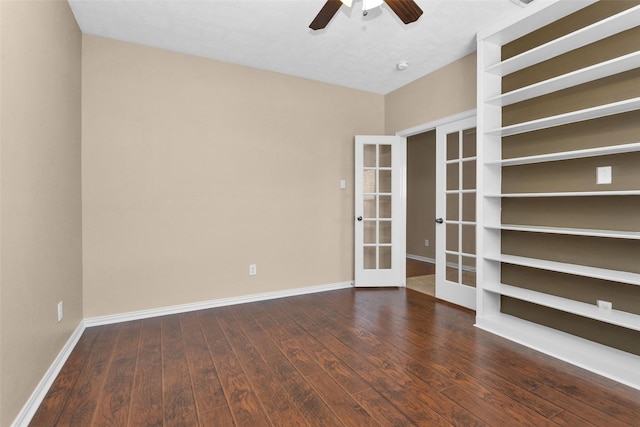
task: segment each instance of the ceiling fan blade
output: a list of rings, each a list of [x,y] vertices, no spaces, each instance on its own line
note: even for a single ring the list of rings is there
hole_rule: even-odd
[[[323,7],[309,26],[310,29],[316,30],[325,28],[339,9],[343,3],[339,0],[327,0]]]
[[[404,23],[408,24],[417,20],[423,13],[422,9],[412,0],[384,0],[389,6]]]

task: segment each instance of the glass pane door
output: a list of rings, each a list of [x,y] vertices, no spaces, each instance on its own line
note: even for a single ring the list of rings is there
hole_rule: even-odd
[[[476,128],[470,128],[457,131],[446,134],[446,171],[447,186],[446,195],[448,201],[445,218],[446,230],[446,280],[455,283],[475,287],[476,256],[475,237],[476,228],[475,217],[476,183]]]
[[[437,175],[436,179],[437,193],[436,209],[438,213],[436,233],[436,297],[470,308],[475,309],[476,260],[476,138],[475,117],[468,118],[437,127],[436,131],[437,145],[436,153]]]
[[[392,265],[391,255],[392,237],[391,207],[393,196],[391,192],[392,177],[391,172],[391,164],[392,152],[390,144],[364,144],[363,191],[362,196],[364,208],[363,222],[365,239],[363,245],[364,269],[370,270],[383,269],[391,269]]]
[[[356,136],[356,150],[355,209],[356,213],[355,236],[355,272],[356,286],[403,286],[406,266],[403,261],[405,251],[403,235],[401,234],[403,223],[403,207],[401,203],[403,179],[402,154],[406,138],[385,136]]]

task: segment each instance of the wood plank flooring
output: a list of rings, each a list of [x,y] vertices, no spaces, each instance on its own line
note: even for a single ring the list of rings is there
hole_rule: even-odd
[[[406,258],[406,278],[413,277],[435,274],[435,264],[417,260]]]
[[[85,331],[31,422],[31,426],[342,426],[627,426],[640,425],[640,392],[536,352],[473,327],[474,314],[408,289],[347,289],[90,328]]]

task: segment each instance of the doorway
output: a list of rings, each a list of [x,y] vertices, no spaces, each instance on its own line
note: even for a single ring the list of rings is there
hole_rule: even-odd
[[[407,188],[406,255],[407,287],[435,297],[435,288],[436,254],[435,250],[436,238],[436,228],[433,220],[436,216],[436,129],[428,131],[407,137]]]
[[[404,190],[408,206],[416,201],[411,198],[424,197],[426,193],[432,190],[435,194],[435,202],[430,202],[431,208],[421,214],[422,228],[409,225],[410,218],[407,213],[406,241],[407,265],[414,265],[414,261],[435,264],[435,276],[429,275],[435,284],[435,297],[475,310],[475,166],[475,154],[469,152],[469,147],[475,149],[475,138],[476,110],[474,109],[396,133],[409,139],[415,137],[424,142],[432,140],[430,147],[435,147],[435,152],[417,155],[434,163],[418,163],[414,168],[431,170],[435,177],[431,183],[420,186],[414,185],[414,190],[421,192],[417,196],[409,193],[409,183]],[[407,142],[408,152],[405,166],[410,169],[416,153]],[[458,157],[450,158],[449,154],[454,152],[454,135],[458,137]],[[412,278],[407,277],[407,287],[413,287]],[[418,144],[418,150],[426,147]],[[458,218],[453,215],[454,211],[458,212]],[[453,199],[457,200],[459,204],[453,204]]]

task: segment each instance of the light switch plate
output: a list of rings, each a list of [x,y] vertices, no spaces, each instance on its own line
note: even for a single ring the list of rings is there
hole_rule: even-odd
[[[611,184],[612,182],[612,167],[610,166],[604,166],[602,167],[597,167],[597,184]]]

